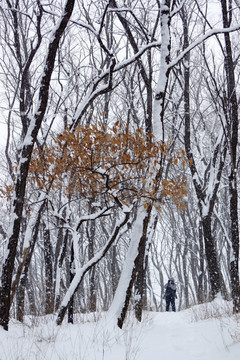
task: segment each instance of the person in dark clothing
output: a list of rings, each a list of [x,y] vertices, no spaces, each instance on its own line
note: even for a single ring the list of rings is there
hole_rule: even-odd
[[[176,297],[177,299],[176,290],[176,285],[174,281],[174,278],[169,278],[168,283],[164,285],[165,291],[164,297],[166,301],[166,311],[169,311],[169,307],[171,303],[172,311],[176,312],[175,301]]]

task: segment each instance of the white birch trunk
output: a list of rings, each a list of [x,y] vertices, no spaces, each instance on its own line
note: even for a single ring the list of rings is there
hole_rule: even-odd
[[[137,217],[132,230],[132,236],[128,251],[126,257],[119,281],[115,294],[113,301],[108,312],[109,319],[116,320],[118,319],[120,315],[124,305],[126,294],[131,278],[134,265],[135,258],[137,257],[139,244],[143,230],[143,221],[147,214],[147,213],[143,206],[139,207]]]
[[[169,0],[165,0],[161,6],[161,52],[160,59],[159,76],[157,84],[155,91],[155,95],[153,107],[153,133],[157,141],[165,140],[164,139],[163,116],[165,99],[165,95],[168,81],[170,54],[171,41],[169,24],[170,26],[170,13]]]

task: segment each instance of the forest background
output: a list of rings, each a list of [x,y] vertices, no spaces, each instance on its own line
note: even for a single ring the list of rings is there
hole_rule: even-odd
[[[1,270],[0,297],[0,323],[6,331],[11,316],[22,322],[26,314],[39,315],[56,313],[59,326],[68,310],[68,321],[72,323],[74,312],[107,311],[116,317],[116,322],[121,329],[129,308],[134,309],[136,317],[141,322],[143,309],[163,311],[162,290],[167,277],[174,276],[178,283],[178,310],[214,299],[220,293],[224,299],[233,300],[233,312],[238,313],[240,308],[238,190],[239,166],[238,116],[239,96],[239,54],[240,4],[238,0],[201,1],[173,0],[130,1],[58,0],[52,4],[37,0],[5,0],[0,2],[0,71],[1,121],[7,128],[6,141],[1,156],[0,264]]]

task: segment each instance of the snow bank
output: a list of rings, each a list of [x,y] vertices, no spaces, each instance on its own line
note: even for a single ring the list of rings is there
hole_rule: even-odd
[[[107,322],[106,314],[95,314],[75,315],[75,325],[65,323],[61,326],[55,326],[55,316],[41,317],[26,317],[24,325],[12,320],[8,332],[0,329],[0,360],[7,360],[69,360],[149,360],[157,360],[161,358],[165,360],[177,359],[182,360],[210,360],[214,359],[223,360],[236,360],[240,353],[240,316],[227,316],[232,306],[219,298],[210,304],[199,305],[187,310],[175,313],[167,313],[145,312],[143,323],[138,323],[134,318],[132,313],[128,314],[128,318],[122,331],[111,322]]]

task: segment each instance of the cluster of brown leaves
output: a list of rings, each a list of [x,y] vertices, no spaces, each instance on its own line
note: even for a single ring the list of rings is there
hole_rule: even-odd
[[[183,206],[182,198],[186,193],[186,181],[180,177],[175,180],[164,180],[159,184],[157,178],[158,166],[161,156],[168,157],[168,147],[155,141],[153,136],[146,137],[142,129],[132,132],[128,129],[122,129],[121,124],[115,123],[108,131],[101,125],[81,126],[74,132],[67,130],[53,138],[51,143],[40,154],[37,148],[33,155],[30,170],[31,185],[36,184],[41,188],[51,187],[64,190],[68,196],[76,194],[80,197],[95,197],[100,194],[108,198],[114,193],[122,203],[128,204],[135,198],[143,197],[148,201],[154,201],[165,198],[171,197],[179,208]],[[177,155],[175,159],[168,159],[174,164],[180,160],[184,162],[184,153]]]
[[[14,189],[14,187],[15,186],[6,184],[0,187],[0,196],[1,198],[5,198],[7,201],[11,200]]]

